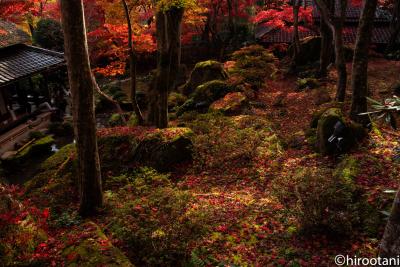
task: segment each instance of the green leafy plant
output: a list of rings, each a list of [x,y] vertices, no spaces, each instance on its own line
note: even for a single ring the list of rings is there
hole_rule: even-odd
[[[382,119],[384,118],[386,122],[390,124],[392,128],[397,129],[397,125],[396,120],[394,114],[400,112],[400,98],[396,96],[393,96],[393,98],[388,98],[382,103],[378,101],[371,98],[367,97],[368,100],[371,104],[372,109],[373,107],[373,111],[371,111],[359,114],[360,116],[365,115],[372,116],[376,118],[377,119]]]

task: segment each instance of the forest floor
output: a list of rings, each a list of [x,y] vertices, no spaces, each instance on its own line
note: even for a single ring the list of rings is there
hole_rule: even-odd
[[[343,157],[323,156],[316,153],[306,136],[313,113],[320,108],[315,103],[312,90],[297,91],[297,77],[289,76],[278,80],[268,80],[258,94],[258,101],[263,103],[263,107],[253,108],[253,115],[247,119],[240,116],[211,118],[205,115],[194,122],[185,122],[186,126],[193,127],[199,159],[192,165],[185,165],[167,176],[171,183],[161,188],[149,188],[142,186],[140,192],[130,189],[108,187],[105,193],[106,206],[100,215],[91,219],[102,229],[114,246],[120,248],[136,266],[335,266],[333,258],[338,254],[371,257],[377,255],[378,247],[385,223],[385,215],[381,215],[374,231],[367,231],[363,225],[358,225],[346,236],[330,235],[326,232],[304,233],[297,215],[298,201],[295,196],[289,194],[280,198],[276,195],[287,193],[290,189],[278,187],[283,183],[273,181],[285,181],[305,167],[334,171],[340,163],[354,158],[359,166],[354,181],[360,193],[377,212],[388,210],[393,196],[383,192],[389,189],[394,190],[398,188],[400,164],[395,158],[399,143],[399,135],[383,124],[379,124],[380,131],[372,131],[369,138]],[[53,210],[47,198],[36,195],[28,201],[43,211],[42,215],[50,220],[49,225],[45,227],[49,238],[34,250],[36,259],[55,264],[65,253],[65,238],[75,240],[85,237],[84,230],[74,236],[73,229],[80,229],[84,222],[76,213],[76,196],[68,196],[69,204],[49,215],[47,207]],[[369,81],[374,98],[381,99],[391,94],[389,89],[399,78],[400,63],[373,57],[370,63]],[[335,75],[332,69],[325,85],[333,98],[334,94]],[[142,174],[134,174],[154,177],[161,180],[165,177],[144,169]],[[42,194],[51,194],[53,187],[40,188]],[[64,188],[58,196],[63,199],[71,193]],[[16,190],[9,190],[26,203],[26,199]],[[76,254],[70,253],[65,257],[72,262],[76,260]],[[237,121],[252,127],[235,127]],[[344,221],[327,221],[332,224]],[[107,246],[101,250],[107,254]],[[349,222],[353,218],[344,218]]]

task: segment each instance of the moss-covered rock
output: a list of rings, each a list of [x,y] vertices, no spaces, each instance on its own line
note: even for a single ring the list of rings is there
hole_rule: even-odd
[[[222,98],[212,103],[209,110],[214,111],[221,112],[226,115],[237,115],[241,113],[247,106],[248,108],[248,102],[247,98],[243,93],[239,92],[232,92],[234,93],[229,93]]]
[[[298,79],[297,84],[297,90],[299,91],[307,89],[314,89],[320,86],[320,84],[318,80],[314,78],[301,78],[303,79]]]
[[[99,226],[92,222],[87,222],[74,231],[67,235],[73,236],[80,236],[83,231],[85,233],[85,237],[78,240],[71,245],[66,247],[62,252],[62,254],[66,260],[66,266],[123,266],[125,267],[134,266],[122,252],[122,251],[112,245],[111,241],[106,237],[99,227]],[[67,237],[67,241],[71,242],[71,238]]]
[[[236,87],[232,86],[228,84],[224,81],[218,80],[213,80],[199,86],[196,89],[188,100],[181,106],[177,110],[176,114],[179,116],[188,111],[197,111],[203,113],[207,112],[210,105],[215,101],[223,97],[227,94],[236,90]]]
[[[326,110],[318,120],[317,131],[317,148],[319,152],[325,155],[332,154],[338,154],[345,153],[357,144],[357,142],[366,136],[366,132],[362,125],[357,124],[346,120],[342,113],[341,109],[337,108],[331,108]],[[341,130],[335,129],[337,123],[341,123]],[[336,137],[330,140],[328,140],[332,137]]]
[[[325,103],[320,106],[319,109],[312,114],[312,118],[310,123],[310,127],[313,128],[317,128],[318,122],[320,118],[328,109],[333,108],[337,108],[342,109],[343,107],[343,103],[335,102],[328,102],[330,103]]]
[[[167,171],[173,169],[177,164],[192,160],[192,144],[191,139],[192,131],[188,128],[176,128],[158,129],[139,127],[120,127],[118,128],[102,129],[98,140],[99,144],[100,156],[103,171],[112,171],[116,173],[121,173],[135,165],[140,165],[152,167],[160,171]]]
[[[226,80],[228,77],[228,75],[224,69],[223,64],[219,62],[211,60],[207,60],[209,61],[205,61],[197,63],[191,73],[189,79],[186,84],[181,87],[180,90],[183,94],[188,96],[194,92],[198,86],[207,82],[215,80]]]
[[[188,98],[184,95],[176,92],[172,92],[169,94],[168,101],[168,109],[169,111],[173,111],[178,107],[184,104],[187,99]]]
[[[336,108],[331,108],[324,112],[320,118],[318,122],[317,131],[317,143],[318,151],[322,154],[326,155],[327,154],[332,154],[336,152],[337,148],[335,143],[327,141],[332,136],[336,123],[339,122],[344,123],[344,119],[341,110]]]
[[[51,151],[51,147],[55,140],[50,136],[46,136],[39,139],[32,142],[32,143],[28,144],[12,156],[7,158],[3,159],[2,160],[4,167],[8,170],[15,168],[26,162],[34,157],[43,156],[49,154]]]

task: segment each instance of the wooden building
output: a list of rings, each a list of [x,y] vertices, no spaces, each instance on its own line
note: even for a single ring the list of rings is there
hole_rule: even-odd
[[[36,116],[44,110],[48,110],[53,108],[55,102],[54,95],[49,92],[48,83],[48,77],[56,71],[61,70],[65,71],[65,62],[63,54],[29,45],[30,38],[27,34],[20,30],[13,24],[8,22],[0,21],[0,134],[31,118]],[[60,97],[64,96],[61,88]]]
[[[256,27],[256,38],[259,42],[264,44],[285,43],[291,43],[293,40],[293,31],[288,28],[269,28],[260,24],[260,25]],[[390,27],[391,21],[391,16],[389,12],[378,8],[375,14],[375,23],[371,38],[373,44],[378,45],[386,45],[389,41],[391,33]],[[359,19],[362,11],[362,6],[353,5],[350,0],[347,8],[345,24],[343,32],[344,44],[354,44],[356,40],[357,31]],[[312,25],[303,25],[305,29],[299,32],[300,39],[311,36],[319,36],[319,31],[320,15],[315,3],[314,0],[304,0],[302,4],[308,7],[312,7],[312,15],[313,21]],[[340,12],[339,0],[335,0],[335,12],[336,16],[339,16]]]

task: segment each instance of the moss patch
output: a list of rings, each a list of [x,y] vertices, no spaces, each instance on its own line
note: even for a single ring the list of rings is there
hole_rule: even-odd
[[[134,266],[124,254],[118,248],[114,247],[98,226],[92,222],[87,222],[78,229],[69,233],[70,236],[85,234],[86,237],[78,240],[72,245],[66,247],[62,252],[62,253],[66,260],[66,266],[127,266],[125,267]],[[71,242],[71,238],[67,237],[67,241]]]

